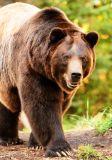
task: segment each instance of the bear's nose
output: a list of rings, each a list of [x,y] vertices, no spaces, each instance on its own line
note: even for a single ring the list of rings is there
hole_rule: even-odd
[[[72,73],[71,75],[71,79],[73,83],[76,82],[78,82],[79,81],[81,77],[81,73]]]

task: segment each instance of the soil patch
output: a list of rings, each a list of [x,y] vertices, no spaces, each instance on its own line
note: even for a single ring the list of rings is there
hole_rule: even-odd
[[[79,145],[85,145],[90,144],[96,149],[101,152],[105,155],[108,156],[112,156],[112,130],[109,130],[106,134],[102,135],[97,135],[95,131],[93,130],[86,130],[84,131],[75,131],[69,132],[65,134],[68,141],[70,143],[74,150],[76,152]],[[30,134],[20,133],[20,138],[21,138],[25,141],[24,145],[10,146],[5,147],[1,146],[0,147],[0,160],[49,160],[49,158],[44,158],[44,152],[43,150],[29,149],[27,147],[27,143],[29,135]],[[51,158],[54,160],[74,160],[76,159],[75,154],[73,157],[65,158]]]

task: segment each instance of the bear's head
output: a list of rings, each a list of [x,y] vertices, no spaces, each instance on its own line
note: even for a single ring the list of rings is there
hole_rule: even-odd
[[[84,78],[88,76],[93,70],[95,65],[95,58],[94,47],[96,44],[98,40],[98,34],[95,32],[91,32],[87,34],[83,33],[81,29],[81,28],[72,23],[66,16],[63,12],[58,9],[54,8],[48,8],[41,11],[31,19],[28,23],[28,24],[23,27],[23,31],[21,35],[27,35],[23,37],[25,37],[25,42],[26,40],[28,41],[27,46],[29,47],[26,47],[26,43],[22,46],[29,49],[26,49],[26,55],[28,52],[29,60],[30,64],[33,69],[34,70],[44,77],[48,77],[47,78],[52,80],[57,83],[60,88],[67,93],[71,92],[78,88],[78,87]]]
[[[94,47],[96,44],[98,40],[98,34],[95,32],[91,32],[87,34],[84,33],[79,31],[73,30],[69,30],[63,29],[56,27],[57,28],[53,28],[49,36],[49,41],[50,51],[48,61],[49,65],[50,73],[52,77],[59,86],[63,91],[68,93],[72,91],[78,87],[84,78],[88,76],[93,70],[95,65],[95,60]]]

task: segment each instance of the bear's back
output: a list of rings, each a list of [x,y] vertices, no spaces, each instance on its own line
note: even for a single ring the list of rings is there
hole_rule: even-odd
[[[8,37],[9,35],[14,33],[18,31],[21,26],[29,19],[39,11],[40,9],[36,7],[29,4],[17,2],[18,3],[14,3],[1,8],[0,11],[0,39]]]

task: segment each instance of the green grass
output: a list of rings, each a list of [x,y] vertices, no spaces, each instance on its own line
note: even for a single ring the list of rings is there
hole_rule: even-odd
[[[95,129],[98,134],[103,134],[108,131],[108,130],[112,128],[112,108],[110,107],[106,107],[106,109],[104,111],[100,112],[95,116],[93,117],[89,115],[89,105],[88,103],[87,108],[86,115],[82,117],[81,116],[73,115],[66,115],[63,122],[63,127],[65,131],[71,130],[74,129]]]
[[[89,129],[87,128],[95,129],[98,134],[103,134],[108,131],[108,130],[112,128],[112,108],[110,107],[104,107],[105,109],[101,112],[99,112],[96,116],[92,117],[89,114],[89,103],[87,103],[87,108],[86,115],[82,117],[80,116],[73,115],[69,115],[64,118],[64,130],[69,130],[78,129],[82,130],[83,129]],[[112,157],[107,157],[105,156],[101,153],[96,150],[90,145],[82,146],[84,145],[80,146],[79,147],[76,154],[77,154],[77,160],[112,160]]]
[[[103,134],[107,132],[108,130],[112,128],[112,109],[109,108],[108,110],[105,110],[102,116],[102,118],[100,122],[99,120],[95,126],[96,132],[99,134]]]
[[[103,156],[103,154],[94,149],[91,145],[88,145],[84,146],[79,146],[77,153],[77,159],[80,160],[112,160],[112,157],[107,157]]]

